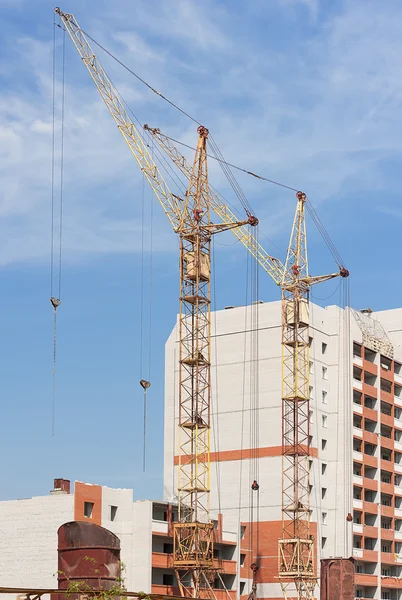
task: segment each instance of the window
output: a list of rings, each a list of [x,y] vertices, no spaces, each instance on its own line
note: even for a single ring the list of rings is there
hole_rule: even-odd
[[[115,521],[117,513],[118,507],[116,506],[110,506],[110,519],[111,521]]]
[[[384,529],[390,529],[391,527],[391,519],[382,519],[381,522],[381,528]]]
[[[314,372],[313,366],[313,362],[311,360],[309,363],[309,370],[310,374],[313,374]]]
[[[92,518],[94,503],[90,502],[84,502],[84,516],[88,518]]]
[[[325,354],[327,349],[327,344],[323,342],[322,345],[322,354]]]
[[[326,391],[322,391],[322,402],[323,404],[327,404],[327,393]]]
[[[218,529],[218,520],[213,520],[214,529]]]
[[[389,577],[391,572],[390,568],[382,568],[381,572],[382,576]]]
[[[323,476],[326,472],[327,468],[327,463],[322,463],[321,468],[321,472]]]
[[[246,582],[245,581],[241,581],[240,584],[240,595],[243,595],[244,593],[245,586]]]
[[[322,449],[323,450],[325,450],[327,445],[327,441],[326,439],[322,439],[321,443]]]
[[[322,549],[325,548],[326,542],[327,542],[327,538],[326,537],[322,537],[321,540],[321,547]]]
[[[309,484],[309,493],[311,496],[313,489],[313,485],[311,484]]]
[[[382,552],[386,553],[390,553],[391,551],[391,545],[386,544],[382,544],[382,548],[381,546]]]
[[[312,447],[313,445],[313,436],[311,435],[309,435],[309,446]]]
[[[327,490],[328,489],[323,487],[321,490],[321,496],[323,500],[326,496]]]
[[[309,396],[310,400],[313,400],[314,396],[313,395],[313,386],[309,386]]]
[[[355,568],[355,572],[361,574],[363,573],[363,565],[358,563],[357,563]]]
[[[313,461],[311,460],[309,460],[309,472],[311,472],[313,467]]]
[[[313,337],[310,336],[309,339],[309,346],[311,349],[313,341]]]
[[[322,426],[325,428],[327,428],[327,424],[328,418],[326,415],[322,415]]]
[[[246,555],[244,554],[240,554],[240,565],[243,566],[244,566],[245,562],[245,559]]]
[[[327,380],[327,367],[322,367],[322,378],[325,380]]]
[[[245,537],[246,526],[241,526],[240,529],[240,539],[244,539]]]
[[[313,422],[313,412],[311,409],[309,412],[309,423],[312,424],[313,424],[314,420]]]
[[[170,574],[164,573],[162,577],[162,579],[163,585],[168,586],[173,586],[174,584],[173,578],[173,574]]]
[[[173,552],[173,544],[169,543],[164,543],[163,546],[163,552],[166,554],[172,554]]]
[[[322,523],[325,524],[326,524],[327,520],[327,512],[322,512]]]

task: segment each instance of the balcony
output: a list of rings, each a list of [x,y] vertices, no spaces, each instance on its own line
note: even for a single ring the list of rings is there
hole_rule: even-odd
[[[394,508],[394,511],[395,517],[401,519],[402,517],[402,508]]]
[[[363,364],[364,371],[373,375],[377,375],[378,373],[378,369],[376,364],[368,360],[364,359]]]
[[[378,438],[376,433],[366,430],[364,430],[363,433],[363,437],[364,441],[374,445],[377,445],[378,442]]]
[[[168,533],[168,522],[164,521],[154,520],[152,522],[152,532],[155,533],[162,533],[167,535]]]
[[[384,516],[389,517],[393,517],[394,515],[394,507],[392,506],[381,505],[381,515]]]
[[[169,556],[173,556],[166,553],[158,552],[152,552],[152,567],[155,568],[161,568],[165,569],[169,568]]]
[[[353,436],[358,438],[363,439],[363,433],[362,429],[354,426],[353,429]]]
[[[353,388],[357,390],[362,391],[363,389],[363,382],[360,380],[353,378]]]
[[[235,560],[224,560],[226,559],[222,560],[222,569],[223,573],[236,575],[237,569],[237,565]]]
[[[353,557],[358,558],[362,558],[363,556],[363,549],[359,548],[353,548]]]
[[[378,552],[375,550],[367,550],[365,549],[363,554],[363,558],[365,561],[372,562],[377,562],[378,558]]]
[[[381,552],[381,562],[387,564],[393,564],[395,561],[395,556],[393,552]]]
[[[402,442],[400,441],[394,441],[394,446],[395,450],[402,453]]]
[[[353,533],[363,533],[363,526],[362,524],[354,523],[353,524]]]
[[[353,459],[357,461],[362,463],[363,461],[363,453],[355,450],[353,450]]]
[[[360,405],[354,402],[353,405],[353,412],[356,414],[363,415],[363,407]]]
[[[382,588],[402,589],[401,588],[402,586],[402,582],[400,578],[395,576],[381,576],[381,580]]]
[[[363,501],[358,499],[353,498],[353,508],[360,509],[364,508],[363,507]]]
[[[394,487],[392,483],[387,483],[381,482],[381,492],[386,494],[393,495],[394,493]]]
[[[398,541],[402,541],[402,530],[399,531],[395,530],[394,531],[394,539]]]
[[[402,408],[402,396],[398,396],[394,395],[394,405],[398,407]]]
[[[386,437],[383,435],[381,435],[380,438],[380,442],[382,447],[385,448],[392,450],[394,449],[394,440],[391,438]]]
[[[355,484],[361,486],[363,485],[363,477],[355,474],[353,474],[353,484]]]
[[[400,463],[394,462],[394,465],[393,463],[395,473],[400,474],[402,474],[402,462]]]
[[[376,410],[365,406],[363,410],[363,414],[364,418],[368,419],[372,421],[377,422],[378,420],[378,415]]]
[[[402,385],[402,375],[400,372],[399,374],[395,372],[394,373],[394,380],[397,384]]]
[[[365,586],[377,586],[378,581],[377,576],[377,575],[366,574],[360,573],[356,573],[355,576],[355,581],[356,585]]]
[[[363,486],[367,489],[375,491],[379,490],[378,489],[378,483],[376,479],[372,479],[368,477],[364,477],[363,482]]]
[[[372,514],[378,514],[378,504],[373,502],[365,501],[363,503],[363,508],[364,512]]]
[[[394,420],[392,416],[393,415],[388,415],[384,413],[381,412],[380,415],[381,424],[386,425],[392,428],[394,425]]]
[[[363,360],[361,356],[358,356],[354,354],[353,357],[353,364],[357,366],[362,367],[363,365]]]
[[[391,529],[381,529],[381,539],[391,541],[393,541],[394,537],[394,531]]]
[[[378,528],[373,526],[364,525],[363,528],[363,532],[365,537],[377,538],[378,536]]]

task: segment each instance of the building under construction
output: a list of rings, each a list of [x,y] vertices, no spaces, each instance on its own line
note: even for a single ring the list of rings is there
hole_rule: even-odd
[[[310,403],[309,424],[310,446],[309,467],[310,517],[311,531],[315,538],[317,568],[321,558],[353,556],[356,562],[356,597],[398,600],[402,592],[402,355],[402,308],[377,313],[344,310],[337,306],[322,307],[310,304]],[[251,565],[255,563],[258,598],[277,599],[282,597],[278,574],[277,543],[282,534],[282,418],[281,395],[282,371],[280,302],[258,303],[258,342],[254,362],[248,358],[253,336],[252,315],[256,307],[230,307],[215,314],[212,320],[212,380],[213,398],[211,448],[211,514],[215,520],[220,512],[228,530],[237,530],[240,538],[241,565],[239,587],[243,595],[251,592],[253,571]],[[166,344],[165,449],[165,494],[168,499],[177,489],[177,367],[178,345],[176,327]],[[256,491],[251,488],[254,481],[260,486]]]
[[[70,37],[109,112],[178,237],[180,294],[177,324],[166,346],[164,513],[167,525],[161,533],[166,543],[154,542],[152,504],[141,516],[141,524],[128,515],[128,531],[122,527],[122,559],[130,564],[131,586],[157,587],[161,593],[216,599],[220,597],[312,600],[317,597],[320,559],[353,556],[356,560],[356,597],[396,600],[400,598],[399,531],[402,519],[398,466],[402,452],[399,399],[402,387],[401,365],[397,355],[400,309],[374,314],[369,310],[357,312],[350,309],[347,282],[349,273],[305,193],[289,187],[297,195],[287,251],[283,261],[267,253],[258,240],[258,220],[208,129],[126,67],[142,84],[198,126],[191,161],[181,154],[172,138],[155,128],[140,124],[95,55],[93,46],[106,50],[81,29],[73,15],[55,8],[59,28]],[[253,261],[250,305],[211,312],[212,238],[227,230],[237,237]],[[308,264],[306,218],[309,214],[336,262],[328,267],[327,274],[311,275]],[[240,202],[243,210],[239,217],[210,185],[208,166],[210,152],[217,160]],[[344,298],[340,305],[323,308],[310,303],[311,287],[336,278]],[[74,493],[74,519],[104,524],[103,500],[77,497]],[[262,303],[257,296],[257,269],[263,269],[280,291],[281,302]],[[330,562],[325,565],[323,598],[330,600]],[[56,358],[56,317],[60,299],[52,295]],[[145,553],[137,534],[146,534],[152,545]],[[119,504],[110,505],[110,522],[114,523]],[[150,382],[141,379],[145,399]],[[139,573],[132,567],[136,556],[142,568]],[[261,180],[265,178],[241,169]]]
[[[402,374],[402,308],[377,313],[346,311],[336,306],[322,307],[311,305],[310,338],[311,361],[310,366],[310,526],[316,541],[316,564],[319,577],[320,560],[339,556],[355,558],[356,598],[399,600],[402,594]],[[282,596],[278,575],[278,542],[282,534],[282,499],[281,388],[281,356],[280,350],[281,322],[280,302],[256,304],[259,315],[258,346],[254,361],[243,360],[253,333],[250,316],[253,307],[231,307],[213,314],[212,347],[212,388],[215,401],[211,417],[211,517],[214,529],[214,556],[221,573],[211,584],[217,600],[248,598],[256,581],[256,597],[279,600]],[[121,539],[121,557],[126,566],[125,578],[128,589],[144,589],[170,595],[179,592],[173,565],[173,527],[178,518],[177,495],[178,460],[177,449],[177,363],[178,343],[176,327],[166,344],[166,366],[164,500],[133,502],[132,490],[118,490],[76,482],[73,495],[65,480],[56,480],[54,489],[48,497],[0,502],[0,519],[2,524],[0,571],[2,582],[23,587],[54,587],[57,561],[57,528],[68,520],[91,521],[114,532]],[[258,386],[256,390],[251,377],[258,368]],[[251,489],[255,480],[259,488]]]

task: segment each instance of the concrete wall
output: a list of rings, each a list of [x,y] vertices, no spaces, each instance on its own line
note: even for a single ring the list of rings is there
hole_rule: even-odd
[[[62,494],[21,500],[0,502],[0,578],[2,586],[48,588],[57,587],[57,572],[58,568],[57,551],[57,530],[63,523],[73,520],[74,510],[74,495],[60,495]]]

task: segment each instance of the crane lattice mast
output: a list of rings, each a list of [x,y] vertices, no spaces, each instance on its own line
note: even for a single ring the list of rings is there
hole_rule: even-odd
[[[249,237],[234,229],[234,234],[241,241],[280,288],[282,293],[282,508],[282,536],[278,543],[278,573],[285,599],[312,600],[317,580],[315,561],[315,545],[310,523],[310,491],[309,458],[311,454],[309,423],[310,401],[309,367],[310,363],[309,342],[309,292],[312,285],[338,277],[347,277],[350,273],[340,265],[339,272],[322,276],[310,277],[308,268],[305,214],[306,194],[297,191],[297,204],[285,264],[268,254],[248,231]],[[189,176],[190,166],[168,137],[159,130],[145,126],[152,134],[159,145],[173,161],[185,176]],[[222,220],[227,208],[217,194],[211,191],[214,209],[219,215],[221,203],[224,208]]]
[[[184,200],[172,194],[162,177],[139,132],[127,113],[119,94],[96,57],[85,34],[80,28],[73,16],[56,8],[55,12],[59,15],[108,109],[180,239],[180,308],[179,331],[180,356],[179,369],[179,478],[178,486],[179,521],[174,524],[174,548],[173,565],[182,596],[188,596],[188,582],[193,581],[193,597],[215,597],[211,583],[219,567],[214,559],[213,544],[214,527],[209,514],[210,482],[210,434],[211,394],[210,369],[210,305],[211,301],[210,278],[210,245],[212,235],[231,229],[242,228],[246,225],[257,226],[258,220],[249,213],[244,221],[237,220],[229,211],[222,223],[213,224],[210,218],[211,200],[209,187],[206,149],[208,130],[202,126],[198,128],[198,142],[194,162],[190,172],[188,188]]]

